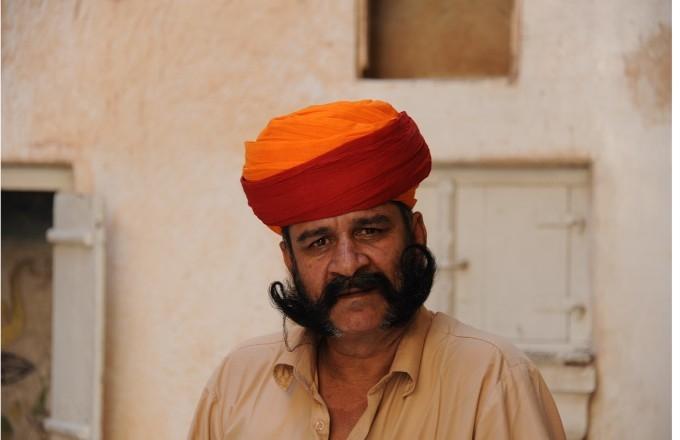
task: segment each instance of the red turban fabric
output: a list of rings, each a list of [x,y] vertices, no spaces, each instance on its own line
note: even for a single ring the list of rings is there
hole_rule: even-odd
[[[339,102],[308,107],[288,115],[273,119],[254,141],[246,142],[246,160],[241,181],[249,203],[257,217],[276,232],[280,232],[280,227],[335,216],[353,211],[372,208],[392,200],[401,201],[412,207],[415,203],[415,188],[431,171],[431,159],[428,147],[413,120],[404,112],[399,113],[390,105],[381,101],[366,100],[354,102]]]

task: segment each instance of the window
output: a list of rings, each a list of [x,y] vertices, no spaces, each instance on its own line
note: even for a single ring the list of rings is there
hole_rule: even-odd
[[[369,78],[483,77],[509,76],[513,68],[514,51],[515,0],[493,0],[481,1],[459,0],[359,0],[359,50],[358,54],[359,76]]]
[[[3,209],[5,204],[6,191],[12,191],[12,197],[20,201],[35,193],[47,200],[52,211],[41,224],[46,223],[39,240],[46,248],[39,249],[51,262],[51,310],[46,311],[51,321],[51,332],[49,367],[49,374],[44,372],[43,376],[49,379],[40,400],[40,418],[44,429],[54,436],[95,440],[101,438],[102,385],[104,345],[104,242],[102,204],[98,197],[72,193],[74,184],[72,170],[62,166],[10,165],[2,164]],[[6,320],[3,296],[3,381],[5,376],[4,367],[5,331],[8,325],[21,320]],[[12,335],[16,334],[14,345],[19,346],[22,342],[21,332],[13,331]],[[5,231],[6,216],[13,212],[3,210],[3,235]],[[15,247],[11,249],[14,254],[28,252]],[[3,237],[3,256],[6,252],[6,244]],[[21,225],[26,221],[13,218]],[[3,430],[7,426],[3,417]],[[40,191],[32,194],[26,191]],[[44,233],[47,227],[46,242]]]

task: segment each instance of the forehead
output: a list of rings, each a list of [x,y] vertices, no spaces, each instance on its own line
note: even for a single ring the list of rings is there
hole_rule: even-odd
[[[363,210],[354,211],[332,217],[291,225],[289,229],[291,236],[304,231],[321,228],[340,229],[354,226],[355,224],[364,222],[371,219],[379,219],[384,222],[386,220],[394,224],[399,224],[400,213],[398,207],[392,203],[385,203],[374,208]]]

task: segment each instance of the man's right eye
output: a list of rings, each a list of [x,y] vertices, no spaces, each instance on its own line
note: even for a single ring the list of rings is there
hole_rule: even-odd
[[[329,241],[327,237],[322,237],[312,242],[309,246],[309,248],[320,248],[328,244]]]

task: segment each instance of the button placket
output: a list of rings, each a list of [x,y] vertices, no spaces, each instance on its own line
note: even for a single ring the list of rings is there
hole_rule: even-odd
[[[318,418],[312,423],[312,427],[317,437],[323,439],[328,439],[329,433],[329,423],[326,419]]]
[[[329,434],[329,419],[330,419],[325,403],[317,391],[314,385],[312,389],[313,398],[316,404],[312,414],[312,428],[318,437],[325,439],[327,439]]]
[[[322,420],[317,420],[315,424],[314,425],[314,429],[319,433],[323,433],[324,430],[326,425],[324,421]]]

